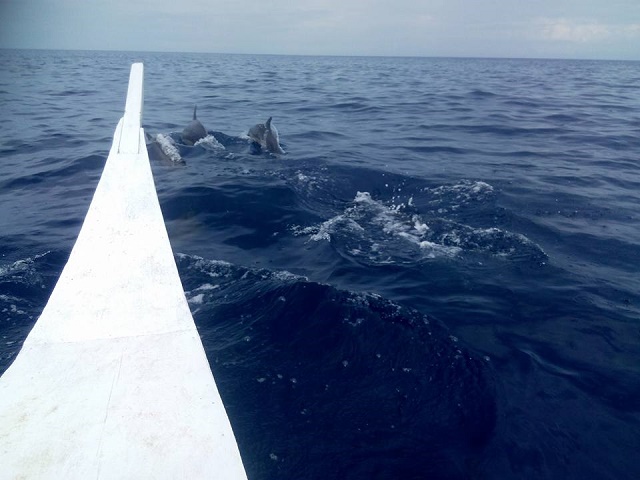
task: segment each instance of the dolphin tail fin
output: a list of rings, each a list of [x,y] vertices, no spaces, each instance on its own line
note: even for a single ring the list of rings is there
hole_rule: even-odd
[[[196,120],[197,119],[196,115],[197,105],[195,105],[194,108],[193,116],[193,120]]]
[[[270,118],[266,121],[265,125],[267,129],[267,130],[271,130],[271,125],[272,117],[268,117]]]

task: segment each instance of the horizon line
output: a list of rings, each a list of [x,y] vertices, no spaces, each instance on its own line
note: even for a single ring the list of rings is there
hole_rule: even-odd
[[[0,47],[0,50],[29,51],[39,51],[88,52],[119,53],[173,54],[204,55],[272,56],[289,57],[331,57],[354,58],[413,58],[436,59],[460,59],[499,60],[533,60],[574,61],[598,61],[629,62],[640,62],[640,59],[605,58],[599,57],[561,57],[551,56],[547,57],[541,56],[492,56],[448,55],[436,55],[396,54],[392,55],[386,54],[362,54],[328,53],[324,54],[312,53],[263,53],[196,51],[176,51],[147,50],[95,49],[61,48],[27,47]]]

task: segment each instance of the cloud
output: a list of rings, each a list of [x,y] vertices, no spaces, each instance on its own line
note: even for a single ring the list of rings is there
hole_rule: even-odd
[[[640,37],[640,23],[636,24],[633,24],[625,26],[623,30],[626,35],[631,38]]]
[[[534,2],[455,0],[298,0],[180,0],[0,0],[0,47],[19,48],[58,48],[249,53],[472,56],[534,56],[560,58],[605,58],[638,59],[640,0],[574,0],[572,8],[557,0],[538,0]]]
[[[612,27],[596,22],[578,22],[561,18],[562,19],[541,19],[536,22],[541,37],[545,40],[578,43],[588,43],[605,39],[612,35]]]
[[[599,42],[606,40],[616,40],[640,38],[640,24],[606,24],[595,21],[583,21],[571,20],[563,18],[543,18],[534,21],[534,30],[537,38],[548,41],[585,44]]]

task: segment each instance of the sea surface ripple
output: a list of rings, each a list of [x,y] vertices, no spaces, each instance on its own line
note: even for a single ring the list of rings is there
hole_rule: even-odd
[[[123,108],[130,63],[145,62],[144,124],[157,190],[186,294],[251,479],[314,478],[377,479],[640,479],[640,230],[637,206],[640,202],[640,62],[492,59],[328,57],[2,50],[0,143],[0,373],[10,365],[45,304],[73,246],[104,165]],[[250,127],[272,116],[286,155],[255,151],[245,135]],[[180,131],[190,121],[194,104],[210,136],[192,147],[181,144]]]

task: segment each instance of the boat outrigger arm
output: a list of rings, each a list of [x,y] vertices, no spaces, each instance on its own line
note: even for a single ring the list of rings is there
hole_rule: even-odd
[[[156,193],[141,124],[143,100],[143,64],[132,64],[124,116],[117,126],[108,159],[75,246],[40,318],[29,334],[15,360],[0,379],[0,477],[27,479],[246,479],[238,447],[184,295]]]

